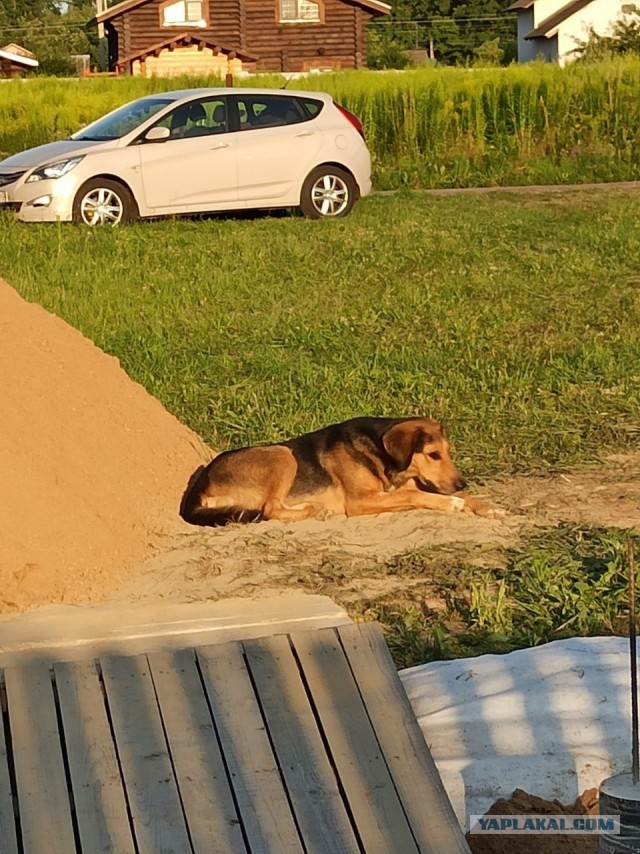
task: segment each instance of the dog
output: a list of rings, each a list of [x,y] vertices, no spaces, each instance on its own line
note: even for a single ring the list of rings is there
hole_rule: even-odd
[[[354,516],[423,509],[453,512],[466,511],[481,515],[503,515],[503,511],[491,507],[472,497],[455,495],[467,485],[450,457],[450,447],[443,425],[429,418],[411,417],[400,419],[361,417],[330,426],[281,443],[243,448],[220,453],[194,477],[184,496],[180,513],[185,522],[203,526],[221,526],[229,523],[268,520],[290,521],[339,515]]]

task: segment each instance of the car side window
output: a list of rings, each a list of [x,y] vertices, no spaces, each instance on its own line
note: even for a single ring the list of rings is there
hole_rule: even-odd
[[[170,139],[179,139],[213,135],[228,132],[228,119],[226,98],[214,97],[184,103],[158,121],[157,126],[170,128]]]
[[[283,126],[294,124],[309,120],[312,116],[307,115],[299,101],[294,97],[275,95],[245,95],[237,97],[237,103],[239,118],[240,130],[249,130],[263,128]]]
[[[319,114],[322,109],[324,105],[322,101],[310,98],[302,98],[301,101],[305,109],[310,116],[310,117],[314,117]]]

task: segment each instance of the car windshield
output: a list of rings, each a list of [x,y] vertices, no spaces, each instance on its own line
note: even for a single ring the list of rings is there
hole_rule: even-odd
[[[124,106],[114,112],[95,122],[73,135],[72,139],[84,141],[105,141],[117,139],[131,132],[166,106],[172,103],[172,99],[148,97],[144,98]]]

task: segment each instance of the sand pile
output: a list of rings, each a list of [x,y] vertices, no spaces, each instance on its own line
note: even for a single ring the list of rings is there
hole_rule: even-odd
[[[125,374],[116,359],[105,354],[76,330],[38,306],[26,302],[11,288],[0,280],[0,612],[51,602],[81,603],[103,599],[158,545],[162,535],[184,525],[177,516],[181,496],[190,475],[209,455],[199,438],[163,409],[162,405]]]

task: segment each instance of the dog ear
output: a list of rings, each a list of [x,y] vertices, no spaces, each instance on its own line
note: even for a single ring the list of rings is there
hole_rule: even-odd
[[[421,450],[429,439],[420,425],[413,422],[401,422],[388,430],[382,437],[383,446],[400,471],[404,471],[409,467],[413,455]]]

